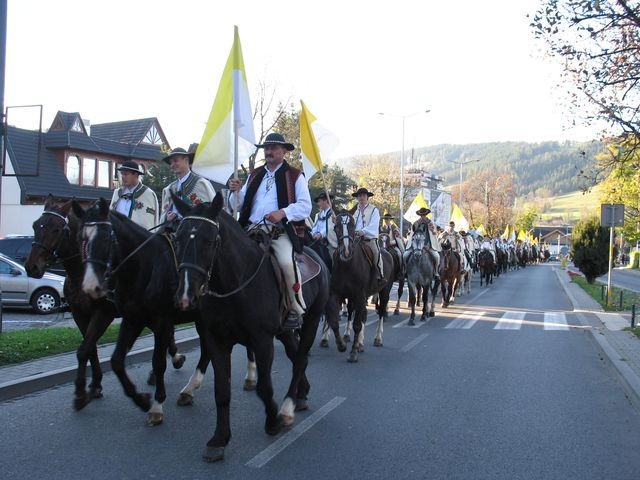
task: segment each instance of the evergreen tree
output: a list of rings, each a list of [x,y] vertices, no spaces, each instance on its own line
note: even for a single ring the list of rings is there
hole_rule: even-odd
[[[586,279],[589,283],[593,283],[597,277],[608,272],[609,248],[609,238],[608,229],[600,226],[599,218],[593,217],[577,223],[574,228],[572,234],[572,239],[571,254],[573,258],[574,265],[584,274]]]

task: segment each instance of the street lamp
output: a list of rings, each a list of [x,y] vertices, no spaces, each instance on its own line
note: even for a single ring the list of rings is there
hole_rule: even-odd
[[[461,160],[455,161],[457,160],[446,159],[450,162],[459,165],[460,169],[459,170],[459,205],[461,209],[462,207],[462,181],[463,183],[462,169],[463,165],[480,161],[480,159],[475,159],[464,161],[462,156]]]
[[[402,119],[402,145],[401,154],[400,177],[400,192],[399,197],[400,221],[399,226],[401,234],[404,235],[403,225],[404,211],[404,173],[405,151],[405,119],[423,113],[428,113],[432,110],[428,109],[423,111],[418,111],[410,114],[404,115],[392,114],[394,113],[379,112],[379,115],[400,118]]]

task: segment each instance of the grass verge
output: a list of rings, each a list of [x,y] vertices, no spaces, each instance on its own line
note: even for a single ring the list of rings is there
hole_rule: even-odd
[[[572,281],[577,284],[601,305],[605,311],[631,311],[632,305],[636,305],[636,309],[640,309],[640,293],[614,287],[612,287],[611,301],[611,305],[607,305],[606,296],[606,285],[596,282],[590,285],[583,276],[575,275],[571,275]]]

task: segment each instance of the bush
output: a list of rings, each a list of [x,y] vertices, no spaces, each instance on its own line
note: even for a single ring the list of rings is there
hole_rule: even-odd
[[[608,263],[609,257],[609,232],[607,228],[600,226],[599,218],[594,217],[580,222],[574,228],[572,234],[572,239],[571,254],[573,258],[574,265],[584,274],[585,278],[589,283],[593,283],[597,277],[608,272],[609,267]]]
[[[631,252],[630,257],[629,267],[636,269],[640,268],[640,251],[636,250],[635,250]]]

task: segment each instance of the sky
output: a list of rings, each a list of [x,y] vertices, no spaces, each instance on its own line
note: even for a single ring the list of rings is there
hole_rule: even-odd
[[[298,106],[301,98],[320,123],[338,136],[339,144],[328,161],[356,155],[392,152],[404,149],[448,143],[457,144],[510,141],[589,140],[597,137],[596,131],[585,128],[567,128],[571,123],[562,101],[558,66],[540,54],[529,25],[539,0],[461,0],[448,2],[429,0],[326,0],[319,2],[291,0],[170,0],[8,0],[5,106],[43,104],[43,128],[48,128],[57,111],[78,112],[93,124],[156,116],[172,147],[185,147],[201,138],[233,40],[233,26],[238,25],[252,103],[258,98],[258,83],[266,84],[278,100]],[[9,110],[9,124],[30,128],[37,117],[34,109],[21,108]]]

